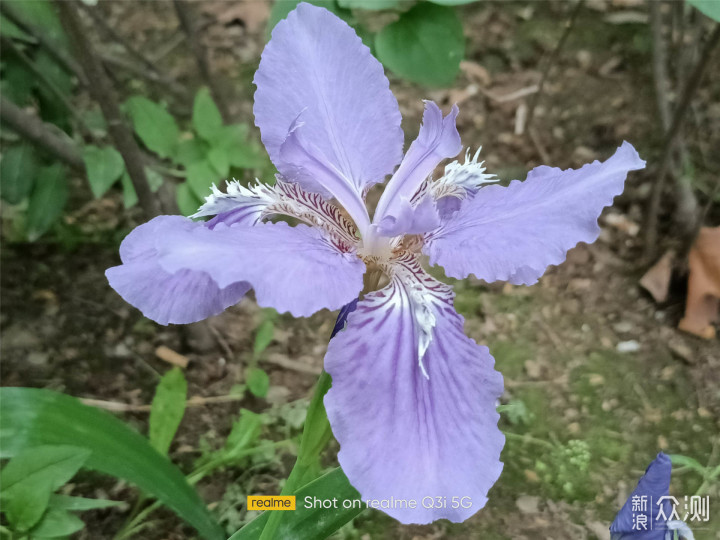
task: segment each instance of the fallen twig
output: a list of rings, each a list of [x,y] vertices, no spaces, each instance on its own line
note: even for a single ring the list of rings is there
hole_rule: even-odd
[[[101,400],[89,398],[78,398],[83,404],[114,412],[149,412],[152,406],[148,404],[136,405],[120,402]],[[238,394],[228,394],[230,395],[212,396],[206,397],[196,396],[189,398],[186,402],[186,407],[198,407],[213,404],[233,402],[242,400],[245,396]]]

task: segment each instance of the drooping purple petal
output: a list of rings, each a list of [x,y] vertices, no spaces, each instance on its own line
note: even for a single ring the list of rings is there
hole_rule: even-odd
[[[130,247],[135,255],[133,262],[154,262],[168,275],[206,275],[220,290],[246,283],[254,288],[258,304],[298,316],[307,316],[323,308],[338,309],[356,297],[361,290],[364,264],[354,253],[343,252],[319,230],[302,225],[292,227],[285,223],[262,223],[252,226],[218,224],[214,229],[182,217],[161,216],[138,228],[142,243],[133,242]],[[128,300],[143,311],[148,310],[143,297]],[[131,280],[133,268],[127,268],[124,273],[126,280]]]
[[[612,540],[662,540],[666,539],[667,525],[665,519],[671,515],[671,504],[669,500],[662,501],[664,519],[656,520],[659,514],[659,507],[657,503],[661,497],[669,495],[672,465],[669,457],[661,452],[648,467],[635,488],[617,515],[610,528]],[[645,523],[647,530],[642,529],[638,521]]]
[[[534,284],[548,266],[561,263],[569,250],[579,242],[594,242],[600,231],[597,220],[603,208],[611,204],[614,197],[622,192],[627,173],[644,167],[645,163],[627,141],[607,161],[589,163],[577,170],[564,170],[543,166],[533,169],[524,182],[514,181],[507,187],[492,185],[481,188],[473,198],[465,201],[457,212],[436,231],[427,236],[425,248],[431,263],[443,266],[448,277],[463,278],[472,273],[487,281],[505,280],[515,284]]]
[[[444,119],[439,107],[433,101],[426,101],[422,124],[418,137],[411,145],[400,166],[389,182],[378,203],[373,222],[379,225],[391,218],[397,223],[401,222],[403,216],[407,213],[404,209],[413,198],[423,183],[441,161],[457,155],[462,148],[460,138],[455,125],[455,121],[459,111],[456,105]]]
[[[289,177],[294,171],[290,155],[282,156],[281,147],[294,127],[303,133],[304,139],[312,142],[312,148],[304,147],[316,161],[326,164],[360,196],[366,187],[381,180],[393,170],[402,157],[403,135],[400,126],[401,119],[396,100],[389,89],[389,84],[381,66],[353,30],[343,21],[325,9],[302,3],[285,20],[278,23],[264,51],[254,81],[256,87],[254,111],[257,125],[270,156],[280,172]],[[325,185],[326,190],[337,196],[329,186]]]
[[[347,327],[331,340],[325,359],[325,368],[332,377],[332,386],[325,398],[325,405],[333,432],[340,444],[339,461],[345,473],[364,500],[416,500],[416,508],[403,507],[401,503],[382,510],[404,523],[428,523],[443,517],[460,523],[485,505],[488,491],[503,469],[499,457],[505,439],[497,426],[496,400],[503,391],[502,376],[493,369],[493,360],[486,347],[479,346],[463,334],[463,319],[453,310],[451,289],[423,273],[416,263],[406,258],[396,263],[394,277],[387,287],[364,297],[347,319]],[[446,507],[424,508],[421,501],[426,497],[447,497]],[[452,505],[453,496],[463,504]]]
[[[207,273],[185,270],[171,274],[162,269],[157,260],[158,253],[155,244],[156,237],[166,227],[184,227],[187,220],[178,216],[161,216],[144,225],[136,228],[123,242],[120,249],[122,265],[107,269],[106,274],[111,286],[129,303],[139,308],[145,316],[161,324],[183,324],[195,322],[220,313],[240,300],[250,288],[249,284],[241,282],[231,284],[224,288],[220,288]]]

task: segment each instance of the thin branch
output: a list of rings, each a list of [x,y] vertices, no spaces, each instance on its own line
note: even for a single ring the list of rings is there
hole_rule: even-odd
[[[529,107],[526,124],[525,125],[526,129],[530,128],[532,124],[537,104],[542,94],[545,82],[551,69],[554,65],[562,49],[574,26],[575,22],[584,3],[584,0],[578,0],[572,13],[569,19],[566,23],[564,31],[549,58],[541,74],[537,92],[532,96]]]
[[[160,84],[172,93],[178,98],[185,101],[189,100],[189,94],[185,88],[173,79],[153,71],[145,69],[133,63],[105,53],[98,53],[106,67],[114,66],[124,70],[131,74],[145,79],[153,83]]]
[[[670,105],[670,101],[668,93],[669,83],[667,71],[667,51],[665,41],[662,34],[662,16],[660,8],[660,2],[653,1],[649,3],[651,27],[653,42],[653,71],[657,102],[663,129],[666,133],[670,126],[671,118]]]
[[[118,43],[133,57],[143,65],[145,65],[145,70],[131,63],[101,54],[102,58],[105,63],[114,64],[154,82],[163,84],[178,97],[188,99],[188,94],[182,86],[172,77],[162,72],[154,62],[137,49],[112,27],[106,21],[97,11],[97,9],[84,4],[80,4],[81,8],[87,13],[96,25],[112,39]]]
[[[150,404],[145,405],[134,405],[126,403],[86,398],[80,398],[81,402],[87,405],[114,412],[148,412],[152,409]],[[241,401],[245,396],[238,394],[205,397],[197,396],[189,398],[186,402],[186,407],[197,407],[206,405]]]
[[[0,119],[15,132],[40,148],[47,151],[57,158],[75,169],[84,172],[85,168],[81,154],[73,143],[55,132],[59,129],[55,125],[45,123],[36,116],[26,113],[13,103],[4,97],[0,97]]]
[[[699,60],[686,82],[673,115],[672,121],[666,135],[662,151],[662,159],[647,208],[647,215],[645,227],[644,250],[644,259],[649,260],[655,255],[657,248],[657,229],[661,198],[666,178],[668,174],[673,153],[680,129],[685,119],[687,110],[701,80],[705,69],[708,65],[714,49],[720,40],[720,23],[717,23],[704,47]]]
[[[186,0],[173,0],[174,7],[181,25],[188,38],[189,43],[204,82],[208,85],[210,92],[225,122],[230,122],[229,114],[226,104],[216,80],[212,76],[207,56],[207,51],[198,38],[196,27],[194,23],[195,18],[192,12],[192,8]]]
[[[83,86],[87,86],[87,80],[84,73],[79,65],[75,60],[65,54],[61,47],[48,38],[46,33],[36,27],[32,24],[24,20],[22,16],[12,7],[12,2],[0,2],[0,13],[26,33],[32,36],[43,49],[59,63],[63,68],[67,72],[75,75]]]
[[[92,97],[99,105],[107,122],[109,132],[113,139],[118,150],[122,156],[129,176],[135,189],[139,202],[148,219],[159,214],[159,205],[149,186],[144,168],[143,158],[132,133],[122,117],[114,90],[111,85],[100,60],[95,54],[93,48],[86,35],[74,0],[61,0],[55,3],[59,10],[61,21],[73,43],[81,65],[88,79],[94,82],[88,88]]]

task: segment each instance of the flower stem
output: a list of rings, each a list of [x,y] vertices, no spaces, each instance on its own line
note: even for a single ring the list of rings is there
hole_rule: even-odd
[[[320,453],[332,436],[330,425],[323,404],[323,398],[331,385],[331,377],[327,372],[323,371],[318,380],[306,417],[297,460],[281,491],[281,495],[291,495],[308,482],[308,476],[317,462]],[[272,540],[276,537],[275,533],[283,516],[283,512],[271,512],[268,520],[260,536],[260,540]]]

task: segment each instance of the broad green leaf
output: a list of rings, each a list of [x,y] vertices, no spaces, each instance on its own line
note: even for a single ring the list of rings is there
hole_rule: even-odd
[[[179,142],[176,148],[174,159],[176,162],[186,167],[193,163],[199,162],[206,158],[209,151],[209,147],[207,143],[199,138],[194,138],[190,139],[184,139]]]
[[[80,511],[95,509],[101,509],[126,505],[121,501],[77,497],[59,494],[54,494],[50,496],[48,507],[61,510]]]
[[[48,504],[51,493],[69,481],[91,454],[88,450],[74,446],[60,445],[62,446],[40,446],[28,449],[13,457],[0,473],[0,495],[9,521],[20,531],[27,530],[36,524],[43,514]]]
[[[11,204],[17,204],[21,202],[30,194],[37,175],[38,167],[38,159],[33,147],[27,143],[10,147],[3,154],[0,164],[0,189],[3,200]]]
[[[176,196],[176,200],[181,213],[186,216],[189,216],[195,213],[202,204],[202,200],[195,195],[187,182],[184,182],[177,186]]]
[[[185,411],[187,392],[187,383],[181,368],[175,367],[164,375],[158,385],[152,402],[149,423],[149,437],[151,445],[162,454],[167,454],[171,443],[182,419]]]
[[[64,166],[56,164],[51,166],[40,168],[37,174],[37,179],[29,200],[26,221],[26,229],[28,238],[32,241],[36,239],[46,232],[60,215],[67,200],[68,194],[68,188]]]
[[[225,177],[228,175],[230,166],[228,152],[226,149],[220,147],[216,147],[209,150],[208,159],[210,163],[220,176]]]
[[[208,161],[202,161],[190,164],[187,168],[187,183],[195,195],[202,200],[210,194],[212,185],[220,180],[220,174],[212,167]]]
[[[12,22],[8,19],[2,15],[0,15],[0,35],[7,37],[21,40],[32,43],[34,41],[32,37],[27,34],[19,28]]]
[[[386,26],[376,35],[375,48],[379,59],[384,65],[397,74],[414,82],[434,86],[447,86],[452,84],[459,70],[460,63],[464,54],[464,40],[462,24],[454,10],[450,8],[428,3],[419,3],[400,17],[397,21]]]
[[[139,199],[138,199],[136,191],[129,175],[126,171],[121,178],[121,183],[123,190],[123,203],[125,208],[127,209],[131,208],[137,204]]]
[[[720,23],[720,1],[716,0],[687,0],[689,4],[690,4],[696,8],[708,17]]]
[[[53,491],[50,478],[41,476],[31,478],[24,482],[16,484],[11,494],[2,496],[2,509],[13,528],[19,531],[26,531],[35,525],[41,518],[47,508],[50,496]]]
[[[74,81],[70,74],[47,52],[41,49],[37,53],[34,61],[36,66],[55,87],[61,93],[69,98],[74,86]],[[55,100],[58,98],[43,84],[39,84],[38,87],[41,93],[44,93],[48,99]],[[61,105],[64,109],[66,105]]]
[[[234,423],[226,441],[225,448],[225,452],[230,455],[250,447],[257,439],[260,433],[262,425],[262,416],[245,409],[241,409],[239,418]]]
[[[84,522],[78,517],[66,511],[57,509],[50,509],[45,514],[42,519],[30,532],[31,538],[55,538],[68,536],[84,528]]]
[[[248,369],[246,372],[246,383],[249,391],[254,395],[261,398],[266,396],[269,388],[269,378],[266,372],[258,368],[254,367]]]
[[[132,482],[150,496],[156,497],[197,529],[204,538],[212,540],[221,540],[225,538],[221,528],[213,518],[200,498],[187,482],[182,472],[166,458],[153,449],[146,439],[109,413],[82,404],[75,398],[47,390],[24,388],[0,388],[0,456],[9,457],[17,454],[26,448],[46,444],[80,444],[92,452],[86,463],[86,467]]]
[[[163,107],[142,96],[135,96],[126,101],[125,105],[133,124],[134,130],[147,148],[164,158],[172,157],[178,142],[179,130],[173,116]]]
[[[341,468],[337,468],[299,489],[296,493],[296,510],[292,512],[281,512],[282,516],[280,524],[275,532],[275,538],[287,539],[292,538],[323,539],[328,537],[347,523],[356,517],[364,510],[365,506],[360,500],[360,495],[350,484]],[[270,514],[266,511],[229,538],[229,540],[256,540],[260,535]],[[311,501],[315,498],[322,500],[336,498],[338,502],[338,508],[314,508],[310,505],[306,505],[306,498]],[[344,503],[351,508],[345,508],[343,504]]]
[[[42,30],[46,37],[52,42],[59,45],[63,48],[67,48],[67,37],[52,2],[45,0],[36,0],[29,2],[7,2],[12,5],[12,10],[24,21]]]
[[[256,357],[262,353],[269,345],[272,341],[274,336],[274,324],[272,320],[264,320],[258,327],[255,336],[254,347],[253,352]]]
[[[85,448],[67,445],[43,445],[27,449],[13,457],[0,473],[0,483],[3,497],[11,497],[16,486],[36,478],[48,478],[50,487],[53,491],[65,484],[73,477],[90,455],[90,451]]]
[[[88,179],[93,195],[97,198],[101,198],[120,177],[125,169],[124,162],[121,154],[111,146],[101,148],[96,146],[88,145],[83,148],[83,158],[85,165]]]
[[[26,105],[31,95],[32,90],[36,83],[35,75],[27,67],[24,63],[13,56],[8,55],[7,59],[3,60],[2,78],[0,78],[0,87],[2,90],[2,95],[17,105],[22,106]],[[5,23],[0,22],[0,27]]]
[[[193,107],[192,120],[193,127],[198,135],[207,141],[211,141],[217,134],[223,125],[222,117],[207,88],[203,87],[196,94]]]
[[[338,5],[343,8],[349,9],[372,10],[380,10],[393,9],[399,7],[401,3],[401,0],[337,0]]]

